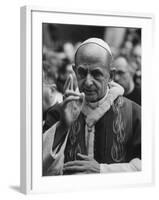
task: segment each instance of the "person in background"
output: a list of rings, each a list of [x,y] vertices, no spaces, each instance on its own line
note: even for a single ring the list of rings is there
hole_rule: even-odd
[[[49,112],[50,108],[56,104],[61,103],[63,100],[63,96],[65,83],[67,78],[68,78],[69,74],[72,74],[74,81],[74,87],[76,90],[77,86],[77,82],[74,71],[73,72],[72,65],[69,64],[69,61],[64,53],[60,52],[57,56],[57,53],[53,53],[53,52],[49,54],[49,57],[47,54],[47,60],[43,61],[43,120],[45,123],[47,112]]]
[[[50,85],[44,84],[43,85],[42,97],[42,101],[43,107],[42,105],[43,110],[42,108],[43,114],[43,121],[45,122],[46,117],[47,113],[51,107],[58,103],[61,103],[63,100],[63,95],[60,93],[58,91],[55,84]]]
[[[141,44],[139,43],[135,45],[133,49],[131,54],[132,58],[132,63],[137,66],[136,72],[134,78],[135,83],[138,88],[141,88]]]
[[[75,52],[75,48],[73,44],[70,42],[66,42],[65,44],[64,42],[63,49],[66,55],[70,62],[71,63],[73,63],[74,56]]]
[[[141,92],[140,88],[137,88],[134,82],[134,76],[135,72],[131,64],[126,57],[122,56],[118,56],[114,61],[113,66],[112,64],[112,69],[116,70],[115,71],[114,77],[114,81],[120,84],[124,89],[124,96],[140,105],[141,105]]]
[[[120,54],[126,56],[127,58],[130,57],[131,52],[133,47],[133,45],[131,41],[125,41],[121,49],[120,50]]]
[[[43,122],[45,122],[47,112],[48,112],[51,107],[58,103],[61,103],[63,99],[63,94],[58,90],[57,86],[58,72],[59,68],[61,65],[61,59],[57,53],[52,51],[47,50],[45,53],[45,56],[43,62],[43,68],[42,66],[43,72],[43,89],[42,96],[43,104],[42,108],[43,112]]]
[[[141,91],[141,71],[139,70],[137,70],[134,77],[134,80],[136,87],[140,89]]]
[[[56,84],[56,82],[58,74],[57,75],[58,67],[58,61],[55,55],[53,57],[47,60],[44,60],[42,64],[43,64],[42,68],[43,74],[43,83],[48,84]],[[55,61],[51,61],[51,59],[53,60]]]
[[[69,74],[73,74],[72,75],[74,79],[74,89],[78,88],[77,87],[77,82],[76,77],[71,64],[70,63],[69,59],[67,57],[63,57],[65,58],[61,59],[61,64],[59,68],[58,69],[58,77],[56,83],[58,91],[62,93],[62,94],[64,93],[64,89],[65,83],[69,75]]]
[[[141,70],[141,44],[136,44],[132,50],[132,53],[131,54],[132,58],[137,65],[138,66],[138,70],[142,71]]]

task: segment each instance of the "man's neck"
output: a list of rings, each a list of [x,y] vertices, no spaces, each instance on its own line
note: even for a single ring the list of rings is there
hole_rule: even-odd
[[[103,97],[98,100],[94,102],[86,102],[86,104],[93,108],[95,108],[102,104],[105,100],[109,91],[109,89],[107,86],[106,92]]]

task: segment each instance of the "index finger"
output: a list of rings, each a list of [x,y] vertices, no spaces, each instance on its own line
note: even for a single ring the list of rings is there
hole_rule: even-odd
[[[69,90],[70,86],[70,82],[71,84],[70,80],[70,76],[69,75],[64,85],[64,91]]]
[[[68,75],[70,76],[70,90],[73,90],[73,78],[72,74]]]

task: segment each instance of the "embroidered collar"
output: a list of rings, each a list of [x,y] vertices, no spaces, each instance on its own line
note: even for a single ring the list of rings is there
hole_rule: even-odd
[[[83,107],[82,112],[85,116],[86,118],[86,122],[87,126],[92,127],[105,113],[109,110],[113,103],[115,99],[119,96],[124,94],[124,90],[123,87],[118,84],[114,82],[111,82],[108,87],[109,89],[107,91],[106,95],[99,101],[95,103],[85,103]]]

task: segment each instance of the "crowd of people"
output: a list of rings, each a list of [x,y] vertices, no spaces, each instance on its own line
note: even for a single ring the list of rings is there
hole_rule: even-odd
[[[65,83],[70,73],[74,78],[74,87],[77,88],[77,82],[75,74],[72,66],[74,62],[74,55],[78,47],[82,41],[79,41],[75,43],[70,41],[66,41],[62,42],[58,41],[55,36],[55,41],[52,41],[52,46],[48,47],[44,42],[43,45],[43,59],[42,63],[43,75],[43,119],[45,122],[46,115],[51,107],[57,103],[63,102],[63,96],[65,88]],[[123,86],[124,90],[124,96],[134,101],[141,106],[141,32],[137,29],[127,29],[123,37],[123,42],[117,47],[113,46],[107,41],[111,48],[113,56],[113,60],[111,64],[111,78],[116,82]]]

